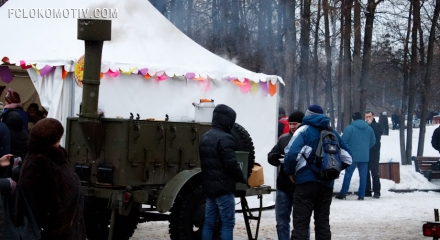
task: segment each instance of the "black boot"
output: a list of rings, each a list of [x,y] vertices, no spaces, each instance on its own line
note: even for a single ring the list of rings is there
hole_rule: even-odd
[[[364,200],[364,197],[358,197],[358,200]]]
[[[346,199],[346,195],[344,194],[339,194],[334,197],[338,199],[345,200]]]

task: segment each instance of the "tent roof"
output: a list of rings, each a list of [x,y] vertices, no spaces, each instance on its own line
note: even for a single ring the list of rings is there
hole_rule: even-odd
[[[148,74],[153,75],[157,72],[163,72],[169,76],[176,76],[194,73],[198,76],[213,78],[219,80],[226,78],[236,78],[242,81],[246,78],[255,82],[271,80],[274,84],[278,79],[282,83],[281,77],[252,72],[236,65],[212,53],[196,43],[179,30],[160,13],[146,0],[92,0],[59,1],[47,0],[9,0],[0,9],[0,17],[2,37],[0,39],[0,55],[8,57],[10,62],[18,65],[22,59],[27,64],[36,64],[36,69],[42,69],[45,65],[54,66],[64,65],[67,71],[72,71],[74,63],[84,54],[84,41],[77,40],[77,26],[78,10],[89,9],[89,16],[97,9],[117,9],[117,17],[112,19],[112,40],[104,43],[101,71],[116,70],[137,72],[138,70],[148,68]],[[40,17],[30,19],[30,14],[36,9],[41,9],[48,12],[50,18]],[[54,11],[65,10],[70,12],[69,17],[54,18]],[[29,17],[29,18],[17,17],[20,15]],[[22,8],[22,12],[17,11]],[[75,18],[72,13],[76,13]]]

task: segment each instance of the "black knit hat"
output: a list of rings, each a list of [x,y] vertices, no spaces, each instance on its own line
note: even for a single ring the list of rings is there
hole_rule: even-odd
[[[30,133],[30,136],[29,141],[33,143],[36,143],[40,145],[52,145],[56,143],[60,140],[63,135],[64,131],[64,129],[62,125],[58,120],[51,118],[46,118],[37,122],[33,127]]]
[[[362,119],[362,116],[360,112],[355,112],[355,114],[354,112],[352,116],[353,120],[357,120]]]
[[[304,113],[300,111],[296,111],[291,114],[290,115],[288,119],[289,124],[291,122],[303,123],[302,122],[302,120],[304,116]]]

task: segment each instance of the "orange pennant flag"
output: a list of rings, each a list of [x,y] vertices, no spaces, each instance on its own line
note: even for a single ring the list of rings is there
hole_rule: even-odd
[[[68,73],[64,68],[64,66],[62,66],[62,79],[64,80],[66,77]]]
[[[236,79],[237,80],[233,80],[232,83],[234,83],[236,85],[242,87],[240,86],[244,86],[247,84],[243,82],[240,82],[240,81]]]
[[[148,73],[144,75],[144,78],[147,79],[151,78],[151,77]]]
[[[104,75],[105,74],[101,72],[100,75],[100,79],[102,79]]]
[[[274,96],[276,94],[277,90],[276,84],[273,84],[270,80],[269,83],[269,92],[270,96]]]

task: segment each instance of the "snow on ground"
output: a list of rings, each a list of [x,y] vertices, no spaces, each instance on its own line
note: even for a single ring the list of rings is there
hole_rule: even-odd
[[[427,192],[397,193],[386,190],[389,189],[440,189],[440,180],[429,182],[420,174],[415,172],[414,165],[400,166],[400,183],[385,179],[381,179],[382,189],[380,199],[367,198],[363,201],[358,201],[356,195],[349,195],[346,200],[332,199],[330,222],[333,239],[385,239],[389,240],[398,239],[430,239],[422,235],[422,227],[423,221],[432,221],[434,217],[434,208],[440,208],[440,193],[431,191]],[[152,239],[169,239],[168,228],[168,222],[146,222],[138,225],[138,228],[131,240]],[[400,162],[399,134],[398,130],[390,130],[389,136],[382,136],[381,157],[381,162]],[[277,239],[274,209],[263,211],[258,239]],[[234,240],[248,239],[242,214],[237,212],[234,233]],[[424,148],[424,156],[440,156],[438,152],[431,147],[431,137],[434,130],[438,125],[427,126]],[[359,181],[358,172],[354,172],[349,191],[357,191]],[[413,146],[412,151],[414,156],[416,155],[419,129],[413,129]],[[336,180],[334,191],[338,193],[342,186],[343,172],[340,179]],[[251,221],[252,228],[255,232],[256,221]],[[311,239],[314,239],[314,231],[311,232]],[[312,219],[311,226],[312,230],[314,228]]]

